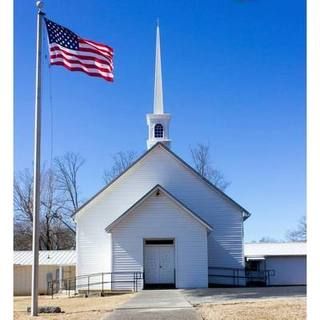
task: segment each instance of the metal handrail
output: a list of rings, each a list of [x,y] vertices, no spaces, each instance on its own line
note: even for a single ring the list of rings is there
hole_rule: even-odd
[[[256,275],[252,275],[253,271],[248,270],[245,268],[241,268],[221,267],[209,267],[208,270],[209,271],[208,276],[210,280],[210,277],[231,278],[233,279],[233,286],[240,286],[240,279],[250,280],[252,281],[256,280],[257,281],[261,281],[268,285],[270,284],[270,278],[271,276],[275,276],[275,270],[271,269],[272,270],[265,270],[257,271],[262,274],[261,275],[261,276]],[[233,273],[231,274],[222,274],[210,273],[211,270],[219,271],[221,270],[226,271],[230,271]],[[242,273],[243,275],[240,274]]]
[[[209,271],[210,269],[223,270],[230,270],[234,271],[232,270],[237,270],[242,271],[246,269],[244,268],[239,268],[223,267],[208,267]]]
[[[76,280],[89,277],[100,276],[102,274],[106,275],[111,274],[109,275],[120,274],[128,274],[139,273],[143,273],[143,271],[120,271],[116,272],[101,272],[89,274],[81,275],[73,277],[63,279],[66,280],[71,280],[76,279]]]
[[[89,295],[92,286],[101,286],[101,295],[104,295],[105,287],[104,289],[104,284],[111,284],[112,289],[112,283],[132,283],[132,289],[135,293],[138,289],[138,282],[144,280],[144,272],[140,271],[129,271],[127,272],[105,272],[82,275],[64,279],[62,281],[58,280],[54,280],[48,281],[47,286],[48,295],[49,294],[53,295],[63,288],[68,291],[68,295],[70,296],[70,292],[82,288],[86,288],[87,296]],[[120,275],[129,276],[129,279],[114,280],[114,275]],[[101,281],[97,280],[93,282],[89,280],[97,277],[101,277]],[[110,281],[106,281],[106,275],[110,277]],[[87,283],[79,283],[79,280],[83,280]],[[95,291],[97,289],[92,289]]]

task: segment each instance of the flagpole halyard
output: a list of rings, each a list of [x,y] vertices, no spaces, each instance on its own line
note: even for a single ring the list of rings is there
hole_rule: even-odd
[[[41,150],[41,69],[42,37],[42,16],[45,14],[42,12],[43,2],[37,0],[36,5],[38,9],[37,18],[37,22],[36,67],[36,79],[35,86],[36,90],[35,95],[35,114],[34,137],[34,154],[33,199],[33,253],[32,276],[32,293],[31,316],[38,316],[38,285],[39,263],[39,223],[40,201],[40,172]]]

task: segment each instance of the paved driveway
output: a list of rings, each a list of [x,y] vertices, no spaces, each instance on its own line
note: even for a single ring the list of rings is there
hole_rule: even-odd
[[[196,305],[204,303],[220,303],[225,301],[236,300],[266,299],[273,298],[291,298],[306,297],[306,286],[291,286],[289,287],[258,287],[252,288],[248,287],[238,288],[215,288],[193,289],[182,289],[180,290],[183,294],[188,302],[193,305]]]
[[[176,320],[201,320],[200,316],[196,312],[191,305],[185,298],[181,290],[144,290],[139,292],[104,319],[107,320],[146,320],[144,319],[161,320],[169,319]]]

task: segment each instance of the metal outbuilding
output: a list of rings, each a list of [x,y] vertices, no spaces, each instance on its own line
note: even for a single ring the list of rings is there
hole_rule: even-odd
[[[307,254],[306,249],[306,242],[292,242],[288,243],[249,243],[245,244],[244,249],[246,264],[246,268],[251,271],[261,272],[267,270],[274,270],[274,275],[270,279],[269,285],[306,285],[306,258]]]
[[[46,294],[48,281],[55,280],[63,281],[63,279],[71,278],[75,276],[76,260],[76,254],[75,250],[55,250],[51,251],[39,251],[39,294]],[[31,283],[32,257],[32,251],[14,251],[14,295],[31,295]]]

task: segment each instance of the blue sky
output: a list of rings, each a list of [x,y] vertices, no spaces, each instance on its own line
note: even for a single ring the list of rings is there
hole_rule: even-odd
[[[102,172],[112,164],[110,155],[121,150],[135,150],[142,153],[146,148],[147,128],[144,114],[152,111],[155,43],[155,24],[158,16],[160,20],[164,97],[165,110],[172,114],[171,132],[172,150],[191,164],[189,148],[199,142],[210,143],[214,163],[232,183],[225,192],[251,212],[252,216],[245,222],[245,237],[246,241],[257,240],[264,236],[283,239],[287,230],[295,227],[300,217],[305,213],[305,1],[273,0],[155,1],[60,1],[46,0],[45,11],[50,19],[69,28],[81,36],[110,45],[115,49],[115,82],[111,84],[101,79],[89,77],[83,73],[68,71],[61,67],[48,68],[48,60],[44,58],[43,89],[43,160],[49,160],[51,147],[55,157],[68,151],[79,152],[86,160],[80,179],[82,198],[87,199],[103,186]],[[32,167],[33,147],[36,9],[33,1],[15,1],[15,85],[15,170]],[[53,145],[49,137],[53,129]]]

